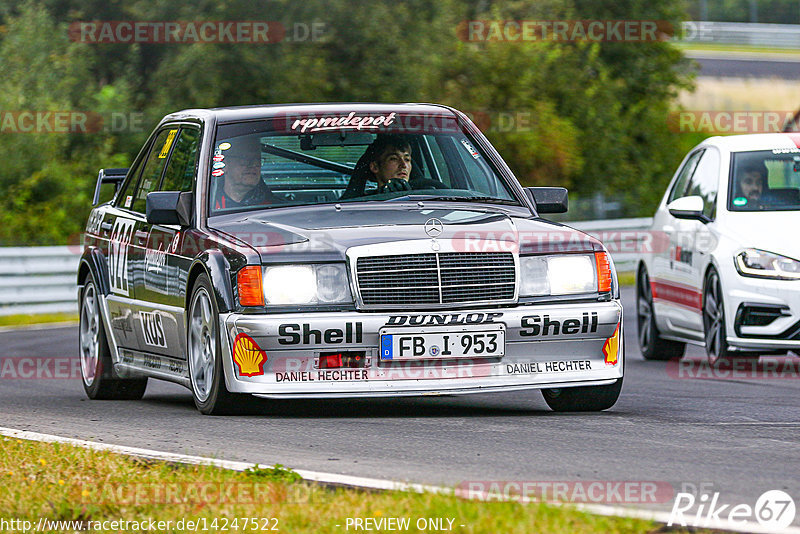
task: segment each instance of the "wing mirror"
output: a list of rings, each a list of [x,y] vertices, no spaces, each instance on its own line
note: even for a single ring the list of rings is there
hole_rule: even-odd
[[[568,189],[561,187],[525,187],[524,190],[529,199],[535,204],[538,213],[564,213],[568,211]]]
[[[703,213],[704,207],[704,201],[702,197],[698,196],[689,196],[676,199],[667,205],[667,209],[671,215],[679,219],[698,220],[704,223],[710,222],[710,219]]]
[[[146,214],[147,222],[151,224],[164,225],[178,225],[184,227],[191,225],[192,205],[193,197],[191,192],[169,191],[148,192],[146,199]]]

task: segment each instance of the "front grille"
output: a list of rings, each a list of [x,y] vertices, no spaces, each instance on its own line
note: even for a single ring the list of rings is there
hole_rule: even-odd
[[[404,305],[410,306],[444,304],[466,304],[480,302],[512,301],[514,297],[516,276],[514,259],[512,253],[476,253],[448,252],[444,253],[433,253],[363,257],[357,259],[356,266],[358,286],[364,306],[381,306]]]

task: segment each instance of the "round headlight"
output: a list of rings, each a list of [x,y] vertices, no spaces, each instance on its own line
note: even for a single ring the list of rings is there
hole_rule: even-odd
[[[321,265],[316,268],[317,297],[319,301],[323,303],[342,302],[348,300],[350,295],[346,270],[345,265]]]

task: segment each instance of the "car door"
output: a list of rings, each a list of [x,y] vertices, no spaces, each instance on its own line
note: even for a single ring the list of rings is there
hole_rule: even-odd
[[[151,147],[142,169],[137,186],[131,196],[124,201],[130,205],[130,212],[135,222],[132,240],[129,249],[129,287],[132,299],[131,306],[133,313],[134,332],[137,338],[136,349],[142,352],[162,352],[167,346],[160,323],[149,311],[152,307],[141,290],[144,281],[148,259],[152,262],[152,257],[148,258],[147,247],[151,226],[145,219],[147,193],[157,190],[160,184],[172,146],[179,130],[178,125],[167,125],[159,130]],[[153,363],[146,360],[144,364]]]
[[[138,345],[138,338],[134,330],[132,269],[133,259],[131,248],[138,217],[131,209],[134,192],[137,186],[144,160],[140,159],[134,163],[113,202],[104,209],[99,228],[100,237],[99,244],[107,263],[109,286],[109,293],[105,300],[110,328],[110,340],[115,347],[136,349]]]
[[[698,196],[702,198],[704,206],[703,211],[706,221],[692,220],[683,221],[690,235],[685,247],[675,253],[674,264],[675,270],[680,272],[682,277],[690,288],[688,295],[691,299],[690,313],[684,315],[684,326],[702,335],[703,328],[702,313],[702,302],[705,268],[708,264],[710,252],[716,247],[716,238],[711,228],[716,217],[717,202],[720,180],[721,155],[716,147],[708,147],[702,157],[691,179],[686,192],[686,196]]]
[[[672,202],[686,195],[691,180],[706,150],[701,148],[691,153],[684,161],[671,188],[654,218],[652,240],[654,244],[652,252],[653,256],[650,268],[650,278],[654,309],[660,328],[667,331],[682,329],[693,322],[686,318],[688,305],[691,301],[691,281],[681,269],[676,267],[675,257],[680,255],[693,235],[695,229],[691,222],[676,218],[669,213],[667,207]]]
[[[152,225],[148,224],[148,234],[145,248],[142,278],[136,281],[134,289],[139,310],[143,340],[142,350],[183,360],[185,353],[185,341],[183,335],[184,305],[186,278],[192,258],[181,256],[178,246],[181,238],[181,228],[176,225]],[[193,192],[199,151],[200,129],[193,125],[181,125],[172,147],[158,191]]]

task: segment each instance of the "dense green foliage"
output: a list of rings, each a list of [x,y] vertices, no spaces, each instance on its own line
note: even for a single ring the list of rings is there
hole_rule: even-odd
[[[21,3],[0,3],[0,111],[80,110],[103,114],[143,114],[139,128],[92,133],[1,133],[0,153],[5,164],[0,167],[0,244],[59,244],[82,231],[98,168],[127,165],[162,115],[182,108],[267,103],[330,101],[429,101],[449,104],[472,114],[525,185],[566,185],[574,195],[587,196],[599,191],[623,202],[623,215],[649,215],[686,148],[679,134],[668,131],[666,117],[679,89],[691,84],[679,52],[668,42],[606,42],[493,41],[467,42],[456,31],[465,20],[542,20],[615,19],[663,20],[678,24],[683,15],[671,0],[624,0],[600,3],[591,0],[493,1],[481,0],[343,0],[201,1],[191,5],[162,0],[26,0]],[[325,28],[317,39],[284,41],[272,44],[92,44],[71,40],[67,29],[74,21],[118,21],[123,20],[175,21],[262,20],[282,22],[290,37],[303,34],[312,22]]]

